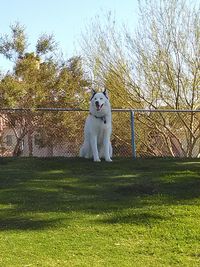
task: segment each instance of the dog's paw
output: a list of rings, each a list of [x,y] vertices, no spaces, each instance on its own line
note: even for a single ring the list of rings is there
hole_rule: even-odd
[[[105,159],[106,162],[112,162],[112,159],[110,158]]]
[[[96,158],[98,159],[94,159],[94,162],[101,162],[100,158]]]

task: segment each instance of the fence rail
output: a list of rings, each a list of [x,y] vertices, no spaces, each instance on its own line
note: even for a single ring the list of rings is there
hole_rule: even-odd
[[[187,109],[182,109],[178,110],[172,109],[127,109],[115,108],[111,110],[113,111],[111,112],[128,112],[132,111],[135,112],[139,112],[144,113],[149,112],[173,113],[196,113],[200,112],[200,109],[193,110]],[[3,111],[69,111],[73,112],[76,111],[85,112],[89,112],[89,110],[88,109],[72,108],[0,108],[0,112]]]
[[[115,157],[175,157],[200,157],[200,110],[194,110],[148,109],[112,109],[113,125],[112,144]],[[84,123],[88,113],[88,109],[70,108],[39,108],[35,109],[21,108],[2,108],[0,111],[0,157],[23,156],[30,156],[43,157],[60,156],[71,157],[78,156],[80,146],[83,141],[83,133]]]

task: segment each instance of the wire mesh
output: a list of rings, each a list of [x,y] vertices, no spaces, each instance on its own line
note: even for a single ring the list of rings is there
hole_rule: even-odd
[[[166,112],[159,111],[161,112],[140,112],[136,113],[135,124],[135,129],[137,149],[137,156],[140,157],[194,157],[200,157],[200,112],[187,111],[187,112]]]
[[[27,157],[31,156],[38,157],[74,157],[78,156],[80,147],[83,142],[84,124],[89,111],[60,109],[44,109],[32,110],[2,109],[0,112],[0,157],[11,157],[16,156]],[[136,157],[200,157],[200,112],[167,112],[162,111],[158,112],[142,111],[134,111],[134,133],[136,148]],[[130,110],[115,110],[112,114],[112,122],[113,130],[111,139],[114,157],[129,157],[133,156],[133,149],[131,139],[131,121]]]

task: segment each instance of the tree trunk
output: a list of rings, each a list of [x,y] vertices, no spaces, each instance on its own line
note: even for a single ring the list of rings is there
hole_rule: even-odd
[[[23,139],[19,138],[18,137],[17,142],[13,151],[13,156],[16,157],[20,156],[22,154],[22,150],[21,145],[22,140]]]
[[[29,131],[28,134],[28,143],[29,157],[32,157],[33,155],[33,140],[32,131]]]

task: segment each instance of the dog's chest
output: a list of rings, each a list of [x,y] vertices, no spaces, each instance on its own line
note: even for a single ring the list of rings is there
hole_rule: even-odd
[[[108,120],[104,119],[94,119],[92,125],[94,128],[95,129],[100,132],[100,131],[104,131],[110,128],[111,126],[110,122]]]
[[[97,118],[93,116],[89,116],[88,119],[88,123],[87,121],[88,127],[89,127],[91,132],[94,132],[98,134],[98,133],[102,133],[106,131],[109,131],[111,128],[111,119],[110,121],[109,117],[104,117],[103,119],[101,118]]]

